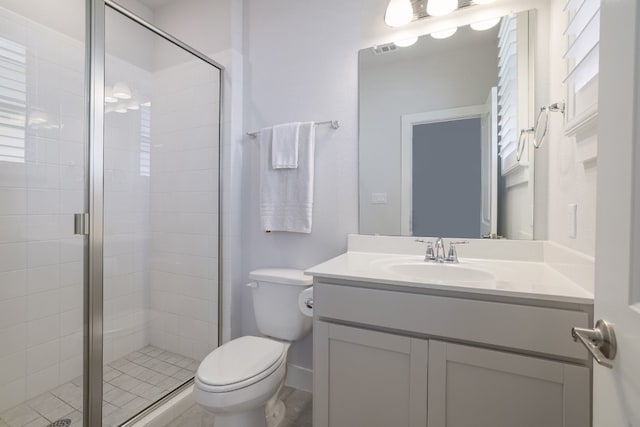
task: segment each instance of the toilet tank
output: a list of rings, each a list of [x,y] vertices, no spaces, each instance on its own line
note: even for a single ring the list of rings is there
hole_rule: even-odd
[[[303,315],[299,308],[298,301],[299,294],[313,283],[312,277],[304,275],[302,270],[277,268],[253,270],[250,274],[254,311],[258,329],[264,335],[283,340],[292,341],[300,339],[310,332],[312,324],[312,318]]]

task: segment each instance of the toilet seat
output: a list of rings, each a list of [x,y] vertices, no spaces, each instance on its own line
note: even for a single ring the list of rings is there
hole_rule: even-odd
[[[282,364],[286,363],[287,345],[271,339],[251,336],[245,336],[230,341],[212,352],[203,360],[198,369],[196,376],[198,388],[210,393],[223,393],[248,387],[259,382],[274,373]]]

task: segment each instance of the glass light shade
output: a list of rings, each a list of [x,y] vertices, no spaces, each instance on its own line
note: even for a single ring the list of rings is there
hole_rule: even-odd
[[[127,106],[124,104],[117,104],[114,110],[117,113],[126,113],[127,111]]]
[[[433,38],[438,39],[444,39],[450,37],[456,33],[458,28],[454,27],[449,29],[433,32],[430,34]]]
[[[140,105],[135,100],[131,100],[127,105],[127,109],[130,110],[138,110],[140,109]]]
[[[118,99],[122,99],[126,100],[131,99],[132,96],[129,87],[124,83],[119,82],[114,84],[113,91],[113,96]]]
[[[113,96],[113,89],[109,86],[105,86],[105,93],[104,97],[105,103],[115,103],[119,100]]]
[[[432,16],[441,16],[446,15],[452,12],[458,8],[458,0],[429,0],[426,9],[428,14]]]
[[[397,27],[408,24],[413,18],[413,9],[410,0],[390,0],[385,13],[385,22],[388,26]]]
[[[418,38],[417,36],[415,37],[413,37],[397,41],[394,42],[395,45],[399,47],[407,47],[411,46],[417,42]]]
[[[470,24],[471,28],[477,31],[482,31],[487,30],[493,27],[499,23],[501,18],[497,17],[498,18],[494,18],[485,20]]]

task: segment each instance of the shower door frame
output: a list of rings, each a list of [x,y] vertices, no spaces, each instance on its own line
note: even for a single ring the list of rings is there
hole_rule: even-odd
[[[218,147],[218,273],[217,277],[218,293],[218,346],[221,342],[222,314],[222,258],[222,221],[221,206],[222,174],[223,98],[224,67],[209,57],[162,30],[111,0],[85,0],[86,16],[85,106],[87,123],[85,137],[87,142],[85,177],[87,197],[85,197],[85,213],[79,214],[88,219],[82,230],[77,229],[75,233],[87,235],[87,243],[84,247],[84,322],[83,391],[83,426],[102,426],[103,380],[103,317],[104,290],[103,275],[104,235],[104,109],[106,21],[106,7],[121,14],[150,31],[219,70]],[[192,383],[193,379],[164,396],[125,422],[123,426],[131,425],[183,390]]]

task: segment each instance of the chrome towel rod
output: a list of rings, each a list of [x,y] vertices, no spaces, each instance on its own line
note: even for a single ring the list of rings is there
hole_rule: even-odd
[[[336,120],[329,120],[331,121],[327,121],[315,122],[315,125],[330,125],[332,129],[337,129],[340,127],[340,123]],[[252,132],[247,132],[247,135],[252,137],[255,138],[259,135],[259,131],[254,131]]]

